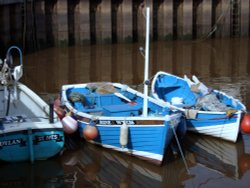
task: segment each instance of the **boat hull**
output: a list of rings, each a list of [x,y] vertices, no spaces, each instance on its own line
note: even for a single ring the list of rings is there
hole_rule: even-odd
[[[25,161],[34,160],[44,160],[54,156],[59,153],[62,148],[64,144],[64,139],[63,130],[59,129],[28,129],[26,130],[4,134],[0,135],[0,159],[4,161],[11,162]]]
[[[170,142],[173,137],[173,131],[167,126],[162,122],[159,121],[159,125],[153,125],[144,121],[132,121],[128,121],[133,124],[128,126],[128,142],[126,146],[121,146],[120,141],[120,132],[121,126],[113,123],[114,121],[102,121],[110,123],[109,125],[105,124],[105,125],[101,124],[100,121],[96,126],[98,130],[98,136],[93,140],[88,140],[92,143],[100,145],[106,148],[108,148],[129,154],[139,157],[157,164],[161,164],[164,154],[166,147]],[[87,125],[86,123],[80,122],[79,127],[80,135],[84,138],[84,129]]]
[[[71,111],[78,123],[80,136],[84,138],[88,141],[95,144],[141,158],[155,164],[160,165],[163,161],[165,151],[173,138],[174,133],[178,131],[183,136],[186,132],[186,124],[181,121],[183,113],[179,112],[175,112],[171,111],[163,105],[159,104],[157,100],[153,99],[152,97],[148,97],[148,108],[150,112],[146,117],[141,114],[141,104],[143,100],[143,94],[124,85],[117,83],[105,83],[107,88],[113,86],[117,93],[119,93],[127,97],[126,101],[124,102],[125,97],[121,100],[114,94],[110,93],[100,94],[87,88],[88,84],[84,84],[64,85],[62,89],[62,103],[67,111]],[[96,96],[97,100],[91,109],[76,106],[77,103],[69,101],[71,94],[77,92],[84,96],[85,104],[90,95],[92,101]],[[87,126],[94,126],[97,130],[98,136],[90,140],[86,134]],[[124,134],[121,129],[126,128],[126,144],[123,144],[123,138]],[[127,101],[129,100],[133,101],[133,103]]]
[[[214,111],[202,110],[196,107],[196,103],[200,96],[197,94],[191,91],[190,86],[186,80],[177,76],[168,73],[162,72],[158,72],[154,77],[152,83],[151,92],[152,96],[161,102],[167,104],[172,108],[177,109],[182,111],[186,114],[187,126],[187,130],[215,137],[233,142],[237,141],[242,115],[246,109],[244,105],[240,101],[217,90],[213,90],[213,95],[217,96],[217,97],[224,106],[230,107],[236,111],[228,116],[227,110],[223,111],[219,111],[215,110]],[[173,104],[174,99],[178,99],[179,104]],[[210,105],[213,105],[212,100]]]
[[[232,117],[228,117],[227,118],[226,113],[203,113],[201,112],[197,114],[197,118],[195,119],[187,119],[187,130],[193,132],[211,136],[233,142],[236,142],[238,137],[240,126],[240,122],[242,114],[243,113],[239,112],[235,113]]]
[[[64,148],[64,133],[62,124],[58,117],[54,112],[49,110],[49,105],[35,93],[26,86],[20,83],[17,83],[17,94],[16,100],[6,105],[7,101],[3,99],[5,95],[4,89],[0,88],[0,96],[3,102],[2,108],[0,111],[0,160],[10,162],[14,162],[29,161],[33,163],[36,160],[44,160],[56,155]],[[53,114],[52,118],[49,114]]]
[[[159,124],[155,125],[156,121],[152,124],[153,121],[141,121],[143,120],[137,121],[126,121],[131,123],[131,125],[128,125],[128,140],[127,145],[123,147],[120,142],[121,133],[121,125],[118,125],[115,123],[116,121],[99,121],[96,125],[98,130],[98,134],[97,138],[88,141],[95,144],[100,145],[103,147],[111,149],[128,154],[135,156],[159,165],[162,163],[166,147],[169,145],[173,137],[173,131],[169,126],[164,124],[165,123],[158,120]],[[80,121],[79,126],[80,137],[84,137],[84,129],[88,124]],[[101,124],[105,122],[105,125]]]

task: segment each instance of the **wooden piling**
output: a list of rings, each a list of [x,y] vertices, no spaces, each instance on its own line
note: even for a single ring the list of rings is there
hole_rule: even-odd
[[[250,5],[249,1],[241,1],[240,8],[240,22],[241,26],[240,28],[241,32],[241,36],[246,37],[250,36],[249,35],[249,19]]]
[[[56,41],[56,46],[68,46],[68,13],[67,0],[60,0],[55,4],[55,8],[53,13],[54,21],[54,27],[53,27],[55,39]]]
[[[132,42],[133,40],[133,26],[132,15],[133,17],[132,8],[132,0],[123,0],[123,1],[119,6],[117,12],[117,41],[118,43],[125,42]]]
[[[0,22],[2,27],[0,27],[0,31],[1,35],[0,42],[1,46],[8,46],[10,41],[10,25],[11,25],[9,17],[10,13],[10,9],[11,7],[7,5],[8,6],[0,6]],[[4,51],[3,53],[5,53]]]
[[[155,40],[190,39],[199,39],[205,37],[215,37],[219,38],[228,37],[248,37],[250,32],[249,28],[250,26],[249,16],[250,8],[250,2],[237,0],[233,1],[225,0],[201,0],[197,1],[191,0],[162,0],[156,1],[150,0],[146,1],[140,0],[132,1],[134,0],[103,0],[87,1],[83,0],[71,1],[66,0],[36,1],[27,1],[14,0],[10,1],[0,1],[1,7],[0,18],[0,22],[3,27],[0,30],[2,37],[0,43],[5,46],[11,43],[22,45],[24,49],[31,48],[31,50],[41,49],[52,46],[64,46],[109,43],[140,42],[145,38],[144,10],[147,5],[151,8],[151,38]]]
[[[36,20],[35,25],[36,23],[36,33],[37,47],[38,49],[42,49],[47,47],[46,34],[46,26],[45,9],[45,2],[43,1],[37,1],[39,2],[35,3]]]
[[[197,9],[197,13],[196,13],[198,18],[197,19],[197,29],[196,27],[197,33],[197,38],[205,38],[211,36],[209,35],[212,30],[212,0],[204,0],[198,5]]]
[[[76,5],[75,14],[75,41],[76,45],[81,45],[90,44],[90,8],[89,1],[81,1]]]
[[[173,39],[173,0],[166,0],[162,2],[159,7],[157,17],[158,15],[158,39],[161,40],[169,40]]]
[[[97,6],[96,13],[96,42],[99,43],[111,43],[112,39],[111,30],[111,0],[102,0],[100,4]]]
[[[180,38],[183,39],[192,39],[193,34],[192,32],[193,16],[193,10],[192,12],[193,6],[193,1],[191,0],[183,0],[182,6],[179,8],[182,8],[182,12],[181,17],[182,15],[181,21],[182,19],[181,25],[182,23],[182,29],[179,34]]]

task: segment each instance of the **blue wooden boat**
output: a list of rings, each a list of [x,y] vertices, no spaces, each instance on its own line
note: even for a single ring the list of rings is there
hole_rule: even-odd
[[[50,106],[34,92],[26,86],[18,81],[22,75],[22,55],[21,51],[18,47],[12,46],[8,51],[4,62],[1,61],[0,70],[0,99],[1,103],[0,108],[0,160],[11,162],[26,161],[44,160],[57,154],[61,151],[64,145],[64,133],[62,124],[51,106]],[[20,54],[20,66],[13,66],[11,55],[12,49],[17,49]]]
[[[135,90],[126,85],[118,83],[107,83],[88,83],[67,85],[63,85],[61,91],[61,101],[67,111],[71,112],[78,122],[80,135],[85,138],[90,142],[108,148],[135,156],[159,165],[161,165],[163,161],[165,151],[174,137],[178,140],[176,132],[183,136],[186,131],[186,124],[182,120],[182,112],[172,111],[164,104],[162,104],[155,99],[148,96],[148,85],[144,84],[144,93]],[[144,81],[148,80],[149,30],[149,7],[146,10],[146,40]],[[90,137],[88,133],[95,128],[97,134]]]
[[[144,94],[137,91],[125,85],[118,83],[87,83],[83,84],[62,85],[61,93],[61,101],[67,111],[70,111],[77,120],[79,127],[79,132],[81,137],[86,137],[85,131],[89,125],[96,128],[98,132],[98,136],[93,139],[86,139],[90,142],[108,148],[136,156],[160,165],[163,161],[165,150],[170,143],[174,136],[175,131],[185,136],[186,128],[186,123],[181,121],[183,114],[180,112],[172,112],[166,105],[162,105],[157,100],[150,97],[147,98],[148,112],[146,116],[143,115],[143,108]]]
[[[185,76],[182,78],[165,72],[159,71],[154,77],[152,81],[151,90],[151,94],[154,98],[163,103],[174,109],[178,109],[184,112],[186,116],[187,122],[187,129],[195,132],[216,137],[227,140],[233,142],[237,141],[242,116],[246,110],[246,108],[239,100],[227,95],[226,93],[217,90],[213,90],[207,87],[199,81],[197,77],[193,76],[192,80]]]

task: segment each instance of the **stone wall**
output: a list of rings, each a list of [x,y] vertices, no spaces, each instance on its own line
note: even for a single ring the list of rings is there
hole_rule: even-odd
[[[66,46],[90,44],[136,42],[144,40],[145,27],[144,12],[146,6],[151,7],[151,36],[153,40],[191,40],[208,38],[237,37],[249,37],[249,0],[235,0],[233,1],[225,0],[149,0],[145,1],[141,0],[67,0],[40,0],[34,1],[30,0],[16,1],[8,1],[0,0],[0,21],[1,25],[0,30],[1,35],[0,40],[0,45],[7,46],[14,43],[20,45],[24,48],[29,51],[45,48],[52,46]]]

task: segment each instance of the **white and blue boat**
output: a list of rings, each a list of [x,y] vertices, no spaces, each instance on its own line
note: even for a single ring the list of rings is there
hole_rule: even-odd
[[[86,138],[87,128],[91,127],[96,129],[99,134],[91,139],[86,139],[90,142],[108,148],[135,156],[159,165],[161,165],[163,160],[165,151],[171,142],[177,132],[183,136],[186,131],[186,123],[182,121],[183,113],[176,110],[173,111],[164,104],[162,104],[155,99],[147,95],[148,85],[144,84],[144,93],[139,92],[124,84],[106,82],[100,83],[90,83],[63,85],[61,91],[61,101],[67,111],[71,112],[78,122],[79,129],[78,129],[81,136]],[[149,25],[149,8],[147,8],[147,19],[145,61],[145,72],[144,79],[147,80],[148,59]]]
[[[108,148],[134,155],[157,164],[161,164],[164,156],[165,150],[170,143],[174,136],[174,132],[178,129],[185,135],[185,122],[181,122],[182,114],[183,113],[171,111],[166,105],[162,105],[157,100],[150,97],[147,98],[148,111],[146,116],[143,115],[143,104],[144,94],[137,91],[125,85],[118,83],[87,83],[83,84],[62,85],[61,96],[61,101],[67,111],[70,111],[77,120],[79,127],[78,131],[79,131],[81,137],[86,137],[84,133],[88,126],[95,126],[98,132],[97,137],[88,141],[102,146]],[[109,91],[104,92],[105,88],[109,88]]]
[[[152,81],[151,90],[151,94],[154,98],[163,103],[174,109],[178,109],[184,112],[186,116],[187,122],[187,129],[194,132],[212,136],[233,142],[237,141],[242,116],[246,111],[246,107],[237,99],[231,96],[229,96],[225,93],[217,90],[213,90],[207,87],[202,83],[198,79],[196,76],[192,76],[192,80],[185,76],[183,78],[161,71],[156,73]]]
[[[36,160],[44,160],[58,154],[62,149],[64,145],[64,136],[63,127],[61,122],[53,110],[53,106],[49,105],[28,87],[18,81],[21,78],[23,69],[22,60],[22,54],[20,48],[13,46],[8,49],[6,58],[2,63],[1,59],[0,72],[0,117],[0,160],[10,162],[29,161],[33,163]],[[11,55],[12,49],[17,49],[20,55],[20,65],[14,66]]]

